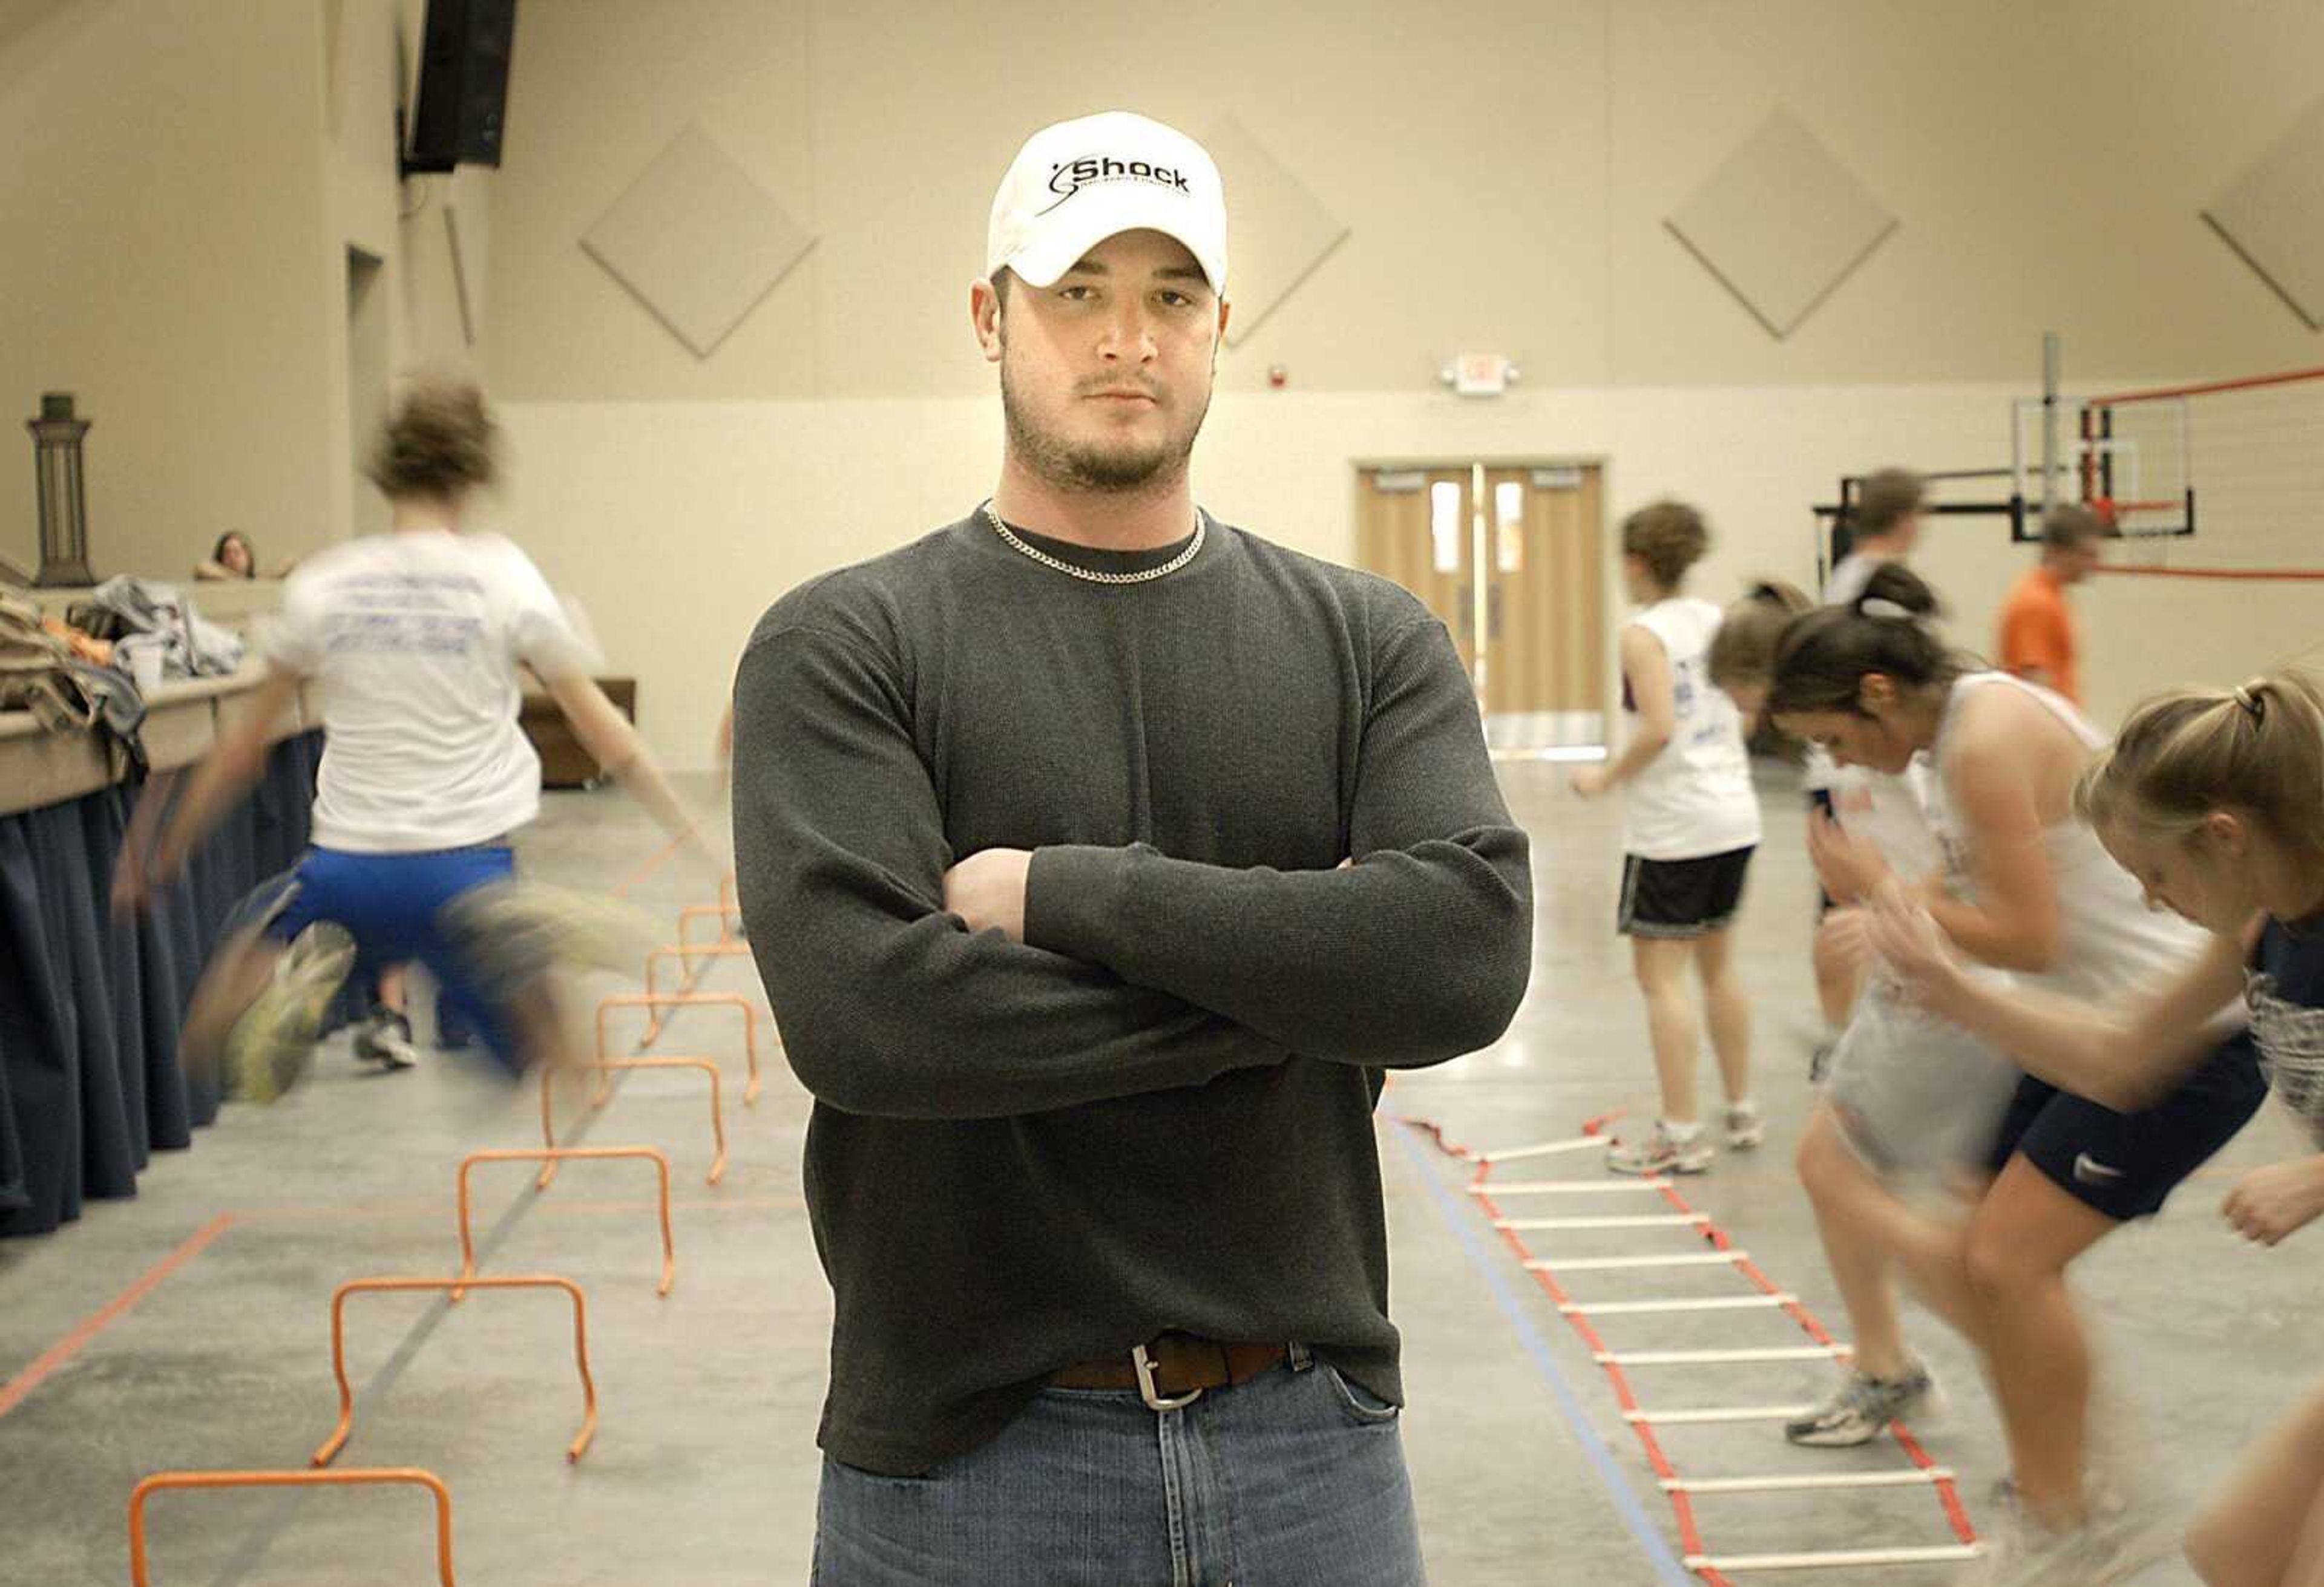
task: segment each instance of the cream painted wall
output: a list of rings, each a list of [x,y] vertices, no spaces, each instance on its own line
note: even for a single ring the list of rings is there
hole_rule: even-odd
[[[42,390],[70,390],[95,425],[86,442],[92,557],[98,572],[185,570],[226,527],[247,526],[271,557],[313,545],[330,486],[323,417],[333,398],[327,366],[313,352],[331,336],[338,296],[323,269],[324,195],[317,161],[323,104],[318,10],[291,3],[218,7],[194,0],[81,0],[51,9],[0,54],[0,234],[11,240],[0,252],[0,420],[30,415]],[[36,537],[28,446],[9,446],[0,472],[0,547],[29,553]]]
[[[31,414],[42,390],[72,390],[95,426],[86,444],[93,561],[97,571],[180,578],[228,527],[251,533],[269,564],[344,537],[354,514],[344,258],[350,242],[387,261],[392,367],[466,362],[436,205],[401,223],[395,163],[396,28],[414,32],[425,0],[267,0],[222,6],[205,0],[54,0],[0,44],[0,421]],[[33,568],[36,530],[27,448],[0,466],[0,554]],[[489,223],[481,192],[469,193],[480,234]]]
[[[1702,587],[1723,594],[1747,569],[1809,575],[1808,504],[1831,498],[1838,472],[1891,460],[1963,467],[2006,460],[2008,399],[2034,386],[2042,330],[2064,332],[2070,383],[2111,384],[2316,362],[2317,342],[2197,218],[2199,207],[2301,113],[2324,78],[2324,12],[2284,0],[2218,7],[2185,0],[1451,0],[1419,24],[1408,6],[1363,0],[1332,13],[1192,0],[1157,41],[1150,14],[1102,7],[1051,28],[1001,5],[924,6],[908,0],[615,0],[527,10],[519,31],[507,162],[494,191],[490,372],[521,452],[505,515],[557,579],[595,609],[617,670],[639,674],[647,730],[678,764],[699,764],[739,642],[765,602],[805,575],[875,553],[958,515],[986,490],[999,445],[990,380],[963,323],[992,185],[1020,137],[1045,121],[1125,102],[1196,131],[1236,115],[1355,230],[1323,269],[1221,364],[1221,396],[1197,464],[1205,499],[1222,515],[1323,556],[1351,555],[1357,459],[1605,456],[1617,512],[1665,491],[1702,500],[1723,538]],[[1789,342],[1773,340],[1667,234],[1662,218],[1774,107],[1797,113],[1904,219],[1901,228]],[[696,122],[815,233],[815,250],[709,359],[696,360],[576,247],[592,220],[688,122]],[[2294,591],[2115,584],[2087,592],[2095,703],[2105,713],[2162,683],[2239,672],[2297,647],[2307,615]],[[1963,642],[1989,648],[1992,610],[2027,557],[1993,520],[1941,523],[1924,560],[1957,606]],[[1434,385],[1447,353],[1483,346],[1517,356],[1526,381],[1500,404],[1460,404]],[[2218,613],[2217,631],[2165,621],[2162,613]],[[1274,362],[1291,371],[1288,392],[1263,389]]]
[[[2324,11],[2290,0],[2223,5],[2195,0],[1796,0],[1738,6],[1702,0],[1612,7],[1617,273],[1615,380],[1655,382],[2033,379],[2042,330],[2062,332],[2073,379],[2110,383],[2153,369],[2236,374],[2315,361],[2319,342],[2198,217],[2199,211],[2314,103],[2324,62]],[[1660,231],[1660,216],[1779,98],[1789,105],[1904,223],[1786,344],[1771,342]]]
[[[91,498],[100,567],[174,574],[226,524],[248,527],[274,558],[341,536],[354,515],[344,259],[350,242],[386,260],[392,372],[448,366],[485,373],[510,427],[512,485],[493,514],[595,612],[615,668],[640,675],[647,730],[677,765],[702,765],[736,647],[761,610],[791,583],[948,522],[988,488],[1001,438],[991,380],[963,324],[990,188],[1021,133],[1043,120],[1128,101],[1194,129],[1231,110],[1308,179],[1357,234],[1243,350],[1229,353],[1198,468],[1203,496],[1222,516],[1322,556],[1350,555],[1358,460],[1603,456],[1616,513],[1667,491],[1708,507],[1722,540],[1701,587],[1722,595],[1748,571],[1808,576],[1807,511],[1844,468],[2000,462],[2007,398],[2030,386],[2038,330],[2062,328],[2076,385],[2314,362],[2315,342],[2191,216],[2316,91],[2321,13],[2292,0],[2056,0],[2035,9],[1992,0],[1779,0],[1745,8],[1697,0],[1458,0],[1423,28],[1382,0],[1342,7],[1324,30],[1305,12],[1198,0],[1169,26],[1204,45],[1198,70],[1162,71],[1148,17],[1109,11],[1045,29],[1002,7],[816,0],[624,0],[526,5],[520,22],[505,170],[397,183],[391,116],[424,0],[42,0],[0,13],[0,229],[30,242],[0,252],[0,364],[26,414],[42,388],[73,388],[92,414]],[[1905,216],[1905,226],[1791,343],[1775,344],[1666,235],[1660,217],[1768,108],[1790,105]],[[822,237],[798,271],[706,362],[685,352],[574,246],[587,220],[688,120],[697,121]],[[2117,583],[2085,594],[2099,711],[2178,678],[2235,676],[2307,644],[2313,602],[2281,588]],[[1941,525],[1923,559],[1981,647],[2000,593],[2025,560],[1992,522]],[[1529,378],[1501,403],[1459,403],[1432,382],[1443,353],[1485,345],[1517,355]],[[31,560],[30,490],[0,486],[0,553]],[[462,316],[447,215],[457,219],[471,312]],[[1292,390],[1264,391],[1260,372],[1281,361]]]
[[[795,0],[742,0],[716,5],[625,3],[521,8],[508,100],[508,139],[493,203],[496,260],[491,295],[493,388],[505,399],[809,397],[816,394],[815,250],[779,289],[761,303],[706,365],[577,246],[592,222],[691,120],[811,230],[819,229],[811,87],[803,73],[807,12]],[[878,244],[907,258],[926,253],[918,218],[889,217]],[[948,7],[927,6],[901,33],[944,27]],[[835,180],[848,152],[826,146]],[[925,327],[912,316],[899,342]]]
[[[640,679],[640,718],[655,749],[678,766],[704,766],[739,649],[763,608],[803,578],[891,548],[964,514],[990,490],[1001,442],[996,401],[969,399],[814,403],[509,403],[503,408],[512,443],[511,482],[494,515],[593,615],[613,672]],[[1724,601],[1757,573],[1810,582],[1813,557],[1808,504],[1831,498],[1839,473],[1895,457],[1930,465],[1979,465],[2005,451],[2010,385],[1907,387],[1672,388],[1526,393],[1488,405],[1435,397],[1225,393],[1216,402],[1197,454],[1197,493],[1217,516],[1296,548],[1338,561],[1352,559],[1356,463],[1362,461],[1491,458],[1607,458],[1612,520],[1653,495],[1677,493],[1711,513],[1718,546],[1694,580],[1699,592]],[[2144,693],[2187,679],[2238,677],[2314,642],[2316,600],[2295,589],[2121,583],[2085,592],[2093,706],[2107,720]],[[1947,519],[1932,527],[1920,564],[1954,605],[1958,642],[1990,652],[1993,613],[2032,552],[2009,545],[2002,519]]]
[[[1014,6],[885,0],[633,0],[527,7],[519,30],[501,191],[492,368],[502,394],[519,401],[973,395],[984,373],[954,330],[996,179],[1021,136],[1053,118],[1128,103],[1195,131],[1234,114],[1354,230],[1348,242],[1222,366],[1226,389],[1257,390],[1279,362],[1301,391],[1425,391],[1449,353],[1484,347],[1515,355],[1536,387],[2032,380],[2042,330],[2061,330],[2079,378],[2110,381],[2140,370],[2238,372],[2313,358],[2318,341],[2199,219],[2198,210],[2311,104],[2324,76],[2324,10],[2292,0],[1449,0],[1422,14],[1389,0],[1361,0],[1330,10],[1193,0],[1157,20],[1135,7],[1088,8],[1053,26]],[[707,361],[696,361],[576,246],[590,222],[689,120],[701,126],[821,238],[807,260]],[[1663,219],[1776,105],[1793,109],[1904,223],[1788,342],[1774,341],[1665,229]]]

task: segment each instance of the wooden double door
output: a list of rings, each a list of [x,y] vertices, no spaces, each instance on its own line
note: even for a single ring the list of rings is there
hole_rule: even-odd
[[[1585,748],[1607,743],[1607,628],[1601,472],[1595,463],[1544,463],[1509,466],[1471,463],[1413,468],[1366,467],[1360,471],[1359,564],[1403,584],[1445,622],[1474,683],[1492,747],[1506,751]]]

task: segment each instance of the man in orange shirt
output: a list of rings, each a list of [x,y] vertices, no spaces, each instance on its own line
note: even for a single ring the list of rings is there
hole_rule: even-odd
[[[2003,609],[2000,624],[2000,664],[2012,674],[2051,689],[2079,705],[2078,637],[2063,591],[2088,579],[2100,563],[2099,544],[2107,530],[2095,514],[2075,504],[2054,508],[2043,518],[2042,560],[2015,584]]]

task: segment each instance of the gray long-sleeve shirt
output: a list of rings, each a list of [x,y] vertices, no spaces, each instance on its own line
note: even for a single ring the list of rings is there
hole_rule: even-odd
[[[736,683],[734,835],[742,908],[791,1065],[816,1098],[805,1162],[809,1217],[837,1307],[822,1446],[836,1459],[881,1473],[917,1473],[999,1433],[1055,1370],[1178,1328],[1220,1340],[1301,1340],[1380,1397],[1401,1401],[1372,1112],[1383,1069],[1431,1065],[1490,1043],[1511,1020],[1530,971],[1528,846],[1496,788],[1471,687],[1443,627],[1402,589],[1215,523],[1190,564],[1146,584],[1096,585],[1031,561],[974,515],[893,554],[804,584],[765,614],[744,653]],[[960,858],[1001,847],[1032,849],[1024,945],[944,913],[941,877]],[[1178,552],[1102,553],[1026,535],[1038,548],[1092,570],[1136,571]]]

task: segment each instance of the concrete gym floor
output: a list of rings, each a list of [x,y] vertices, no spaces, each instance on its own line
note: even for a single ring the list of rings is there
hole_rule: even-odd
[[[798,1163],[808,1104],[771,1046],[759,1105],[741,1105],[742,1041],[723,1010],[679,1014],[653,1050],[717,1057],[725,1070],[732,1167],[715,1189],[701,1076],[632,1075],[596,1116],[564,1097],[560,1140],[660,1145],[673,1161],[678,1287],[659,1300],[650,1168],[637,1161],[572,1164],[545,1195],[519,1164],[482,1170],[476,1218],[484,1272],[558,1272],[584,1287],[603,1423],[577,1467],[562,1457],[581,1416],[567,1303],[558,1293],[355,1297],[346,1334],[358,1414],[339,1467],[421,1465],[451,1487],[459,1579],[472,1587],[708,1587],[806,1581],[829,1310],[801,1202]],[[167,1467],[300,1467],[336,1418],[327,1321],[332,1287],[357,1275],[447,1275],[456,1267],[452,1174],[465,1151],[538,1142],[534,1101],[436,1056],[402,1076],[362,1073],[337,1037],[308,1085],[273,1109],[232,1105],[190,1151],[157,1157],[134,1202],[100,1204],[55,1238],[0,1244],[0,1384],[45,1361],[45,1376],[0,1418],[0,1584],[27,1587],[128,1580],[124,1504],[139,1477]],[[1635,1587],[1683,1582],[1672,1511],[1590,1353],[1465,1193],[1469,1170],[1385,1115],[1422,1115],[1484,1149],[1558,1139],[1609,1108],[1652,1117],[1640,1005],[1611,923],[1619,865],[1617,808],[1572,799],[1555,766],[1506,766],[1510,803],[1535,836],[1539,926],[1532,995],[1501,1045],[1390,1087],[1380,1134],[1410,1408],[1403,1422],[1432,1580],[1441,1587]],[[2309,1236],[2273,1253],[2245,1248],[2216,1209],[2240,1170],[2298,1153],[2301,1137],[2272,1108],[2152,1225],[2116,1236],[2085,1263],[2081,1289],[2151,1432],[2120,1435],[2116,1457],[2150,1467],[2184,1507],[2324,1364],[2307,1312]],[[1769,1143],[1682,1188],[1842,1338],[1846,1333],[1788,1158],[1803,1112],[1813,1004],[1805,950],[1812,895],[1794,789],[1779,778],[1766,789],[1769,836],[1754,875],[1739,944],[1754,990]],[[158,1495],[150,1511],[155,1583],[388,1583],[433,1580],[429,1506],[410,1491]],[[1702,1535],[1720,1555],[1949,1543],[1933,1493],[1923,1487],[1697,1498]],[[620,885],[659,848],[659,836],[618,794],[555,794],[521,850],[531,875],[598,890]],[[2005,1461],[1989,1405],[1963,1350],[1922,1316],[1914,1329],[1953,1399],[1950,1417],[1922,1430],[1981,1525]],[[1769,1424],[1666,1429],[1664,1446],[1689,1477],[1899,1469],[1904,1459],[1887,1440],[1860,1452],[1791,1451]],[[1798,1403],[1821,1390],[1831,1368],[1788,1363],[1639,1369],[1633,1376],[1647,1406]],[[1801,1345],[1806,1339],[1778,1312],[1603,1317],[1613,1350]],[[1574,1273],[1567,1287],[1583,1301],[1746,1292],[1719,1270]],[[1569,1257],[1693,1249],[1683,1230],[1530,1234],[1534,1252]],[[630,894],[660,922],[715,895],[713,880],[659,868]],[[1511,1203],[1513,1216],[1655,1211],[1651,1196]],[[1950,1580],[1956,1566],[1821,1573],[1820,1579],[1921,1587]],[[1509,1167],[1506,1179],[1591,1177],[1586,1153]],[[725,960],[702,984],[763,999],[747,960]],[[2176,1560],[2138,1578],[2149,1587],[2194,1581]]]

